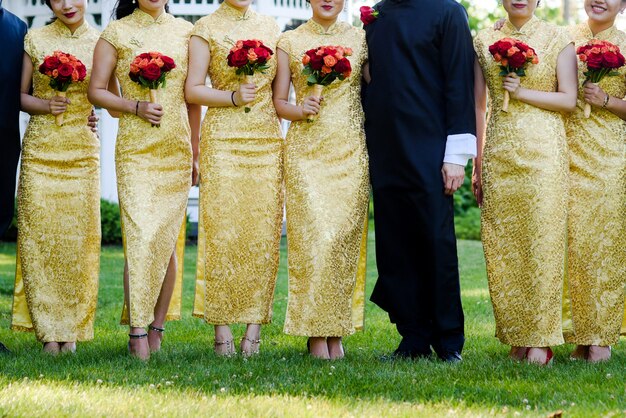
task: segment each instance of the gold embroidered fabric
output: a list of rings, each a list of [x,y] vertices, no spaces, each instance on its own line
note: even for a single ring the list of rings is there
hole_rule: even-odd
[[[125,253],[130,275],[130,325],[134,327],[145,327],[153,321],[153,312],[170,258],[178,242],[178,255],[184,240],[178,240],[184,222],[188,195],[191,184],[192,157],[189,122],[183,88],[187,73],[188,49],[188,40],[192,27],[190,23],[165,13],[156,19],[137,8],[131,15],[110,23],[100,36],[117,49],[117,63],[115,71],[124,97],[133,100],[149,100],[149,90],[132,81],[128,76],[130,63],[139,53],[157,51],[173,58],[177,66],[167,77],[167,87],[158,90],[158,102],[165,108],[159,129],[133,114],[122,114],[116,144],[116,167],[118,192],[120,204]],[[168,319],[178,319],[180,302],[175,294],[168,313]],[[179,256],[177,280],[182,276],[183,258]]]
[[[321,111],[314,122],[300,121],[291,124],[286,140],[285,167],[289,277],[289,298],[284,329],[287,334],[306,336],[342,336],[350,334],[362,326],[362,313],[365,272],[365,232],[369,195],[368,160],[363,125],[364,118],[360,98],[362,67],[367,57],[367,49],[363,30],[344,23],[336,23],[326,31],[312,19],[295,30],[286,32],[281,36],[278,46],[290,56],[290,66],[297,102],[301,103],[311,92],[302,73],[301,59],[306,50],[324,45],[336,45],[353,48],[354,54],[349,57],[353,71],[349,78],[324,87]]]
[[[98,32],[85,23],[73,33],[58,20],[50,25],[29,31],[25,39],[25,50],[33,63],[33,96],[47,100],[57,94],[49,86],[49,78],[37,71],[44,58],[58,50],[74,55],[88,67],[85,81],[72,84],[66,93],[71,103],[64,115],[64,126],[57,126],[52,114],[31,116],[23,141],[18,194],[18,250],[12,324],[13,330],[35,330],[36,338],[43,342],[69,342],[93,339],[93,323],[97,300],[100,247],[100,231],[99,140],[86,124],[93,106],[87,101],[87,90],[91,68],[93,50],[98,39]]]
[[[566,249],[567,211],[568,157],[563,117],[560,113],[548,111],[512,99],[507,113],[501,111],[503,96],[502,79],[499,68],[487,48],[498,40],[507,37],[519,39],[536,50],[540,63],[528,66],[527,75],[520,80],[523,87],[536,90],[552,92],[557,90],[556,66],[559,53],[572,41],[566,29],[546,23],[534,17],[518,31],[508,20],[500,32],[489,28],[482,31],[475,37],[475,50],[489,90],[489,113],[482,165],[482,180],[484,199],[481,218],[483,247],[485,252],[489,285],[496,323],[496,335],[502,343],[515,346],[549,346],[563,343],[561,324],[561,303]]]
[[[221,107],[209,108],[203,121],[200,148],[200,229],[194,314],[212,324],[249,323],[263,324],[271,321],[273,297],[278,268],[283,209],[283,186],[282,182],[283,142],[278,118],[273,105],[271,85],[276,71],[276,59],[275,54],[268,62],[270,68],[254,76],[257,92],[256,100],[247,106],[252,110],[245,114],[243,107]],[[210,49],[210,62],[208,73],[213,89],[234,91],[242,80],[227,63],[228,52],[237,40],[258,39],[275,52],[280,30],[273,18],[257,14],[250,9],[244,14],[224,2],[216,12],[199,20],[191,34],[206,40]]]
[[[612,345],[617,343],[624,310],[624,289],[626,282],[626,199],[626,122],[607,110],[593,107],[590,118],[584,118],[583,83],[585,79],[586,66],[579,61],[579,89],[577,110],[566,119],[569,152],[570,186],[568,225],[568,284],[565,296],[564,327],[566,341],[582,345]],[[617,45],[626,53],[626,34],[615,27],[610,28],[594,36],[586,22],[571,28],[577,49],[592,39],[605,40]],[[606,77],[598,84],[608,95],[622,99],[626,97],[626,67],[621,67],[618,76]]]

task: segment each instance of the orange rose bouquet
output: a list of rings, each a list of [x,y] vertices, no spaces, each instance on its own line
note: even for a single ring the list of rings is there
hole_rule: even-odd
[[[312,95],[317,98],[321,97],[323,88],[336,80],[343,81],[351,75],[352,70],[350,62],[347,57],[352,55],[352,49],[346,47],[336,46],[322,46],[306,51],[302,58],[303,69],[302,74],[307,76],[307,84],[312,87]]]
[[[528,64],[538,64],[539,60],[535,50],[526,44],[518,40],[509,38],[504,38],[489,46],[489,51],[497,63],[499,63],[501,71],[500,74],[503,77],[513,73],[520,77],[527,75],[525,71]],[[502,110],[507,112],[510,99],[509,92],[505,89]]]
[[[580,61],[586,64],[588,70],[583,73],[586,77],[585,82],[598,83],[606,76],[618,76],[619,74],[616,70],[625,65],[625,58],[621,53],[619,47],[609,42],[593,39],[586,44],[581,46],[576,50]],[[584,115],[587,119],[591,113],[591,105],[586,103],[584,109]]]
[[[251,40],[238,40],[230,51],[227,57],[228,66],[236,68],[236,75],[244,75],[244,84],[254,84],[253,76],[257,71],[262,73],[270,67],[266,64],[274,53],[271,49],[263,44],[260,40],[253,39]],[[251,110],[248,106],[244,108],[246,114]]]
[[[149,89],[150,103],[156,103],[158,100],[157,89],[166,87],[166,76],[177,66],[172,58],[157,52],[147,52],[139,55],[131,62],[129,76],[131,80],[144,87]],[[159,125],[152,125],[153,127]]]
[[[61,51],[54,51],[52,55],[44,57],[44,59],[38,70],[43,74],[50,77],[50,87],[56,91],[58,96],[65,97],[70,84],[84,81],[86,74],[86,67],[79,59],[72,55]],[[56,116],[55,122],[59,126],[63,126],[63,113]]]

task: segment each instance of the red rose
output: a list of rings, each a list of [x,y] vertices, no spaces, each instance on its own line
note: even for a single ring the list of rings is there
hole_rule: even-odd
[[[256,48],[260,46],[260,42],[256,40],[244,40],[243,43],[243,47],[247,49],[250,48]]]
[[[163,62],[163,66],[162,68],[164,72],[170,71],[175,68],[176,68],[176,64],[172,58],[164,55],[160,57]]]
[[[152,58],[150,53],[143,53],[138,55],[139,58],[144,59],[150,60]]]
[[[264,64],[269,58],[271,54],[269,53],[267,48],[259,47],[254,49],[254,51],[257,57],[257,62],[260,64]]]
[[[51,71],[55,69],[59,66],[60,62],[57,57],[53,56],[47,56],[43,62],[40,66],[40,72],[42,72]]]
[[[231,51],[228,56],[228,65],[232,67],[241,67],[247,64],[248,62],[247,50],[242,48],[242,49]]]
[[[516,69],[521,68],[523,67],[526,62],[526,58],[522,52],[518,51],[510,57],[509,58],[509,66]]]
[[[158,80],[161,76],[161,70],[159,66],[155,63],[150,63],[143,69],[142,74],[141,74],[144,79],[150,82],[150,81],[154,81]]]
[[[364,25],[365,26],[373,22],[378,18],[379,12],[372,8],[372,7],[367,6],[363,6],[361,7],[360,8],[360,18]]]
[[[619,68],[624,65],[624,57],[613,52],[607,52],[602,55],[603,67],[608,68],[614,69]]]
[[[602,62],[603,64],[602,55],[598,54],[590,54],[587,58],[587,68],[593,70],[600,69],[603,67]]]
[[[324,65],[323,56],[315,54],[312,55],[306,54],[312,57],[309,64],[313,70],[321,70]]]
[[[85,79],[86,75],[86,67],[82,64],[81,64],[77,66],[78,77],[78,81],[82,81]]]
[[[73,73],[74,69],[72,65],[68,63],[63,63],[65,64],[60,64],[58,68],[58,73],[60,77],[65,78],[71,78]]]
[[[351,72],[351,66],[350,62],[347,58],[343,58],[337,62],[333,69],[338,72],[344,74],[348,72]]]

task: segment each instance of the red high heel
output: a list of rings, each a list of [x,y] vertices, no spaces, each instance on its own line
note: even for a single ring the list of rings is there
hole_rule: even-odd
[[[544,364],[544,366],[548,366],[552,364],[554,354],[550,347],[548,347],[547,352],[546,360]]]

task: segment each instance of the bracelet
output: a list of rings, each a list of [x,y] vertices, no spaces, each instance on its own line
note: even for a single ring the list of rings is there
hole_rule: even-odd
[[[239,107],[236,103],[234,99],[234,98],[236,91],[232,91],[231,96],[231,101],[233,105],[233,106],[238,107]]]
[[[610,98],[610,97],[607,93],[603,103],[602,108],[604,109],[608,105]]]
[[[135,114],[137,117],[138,113],[138,109],[140,101],[138,100],[136,103]]]

